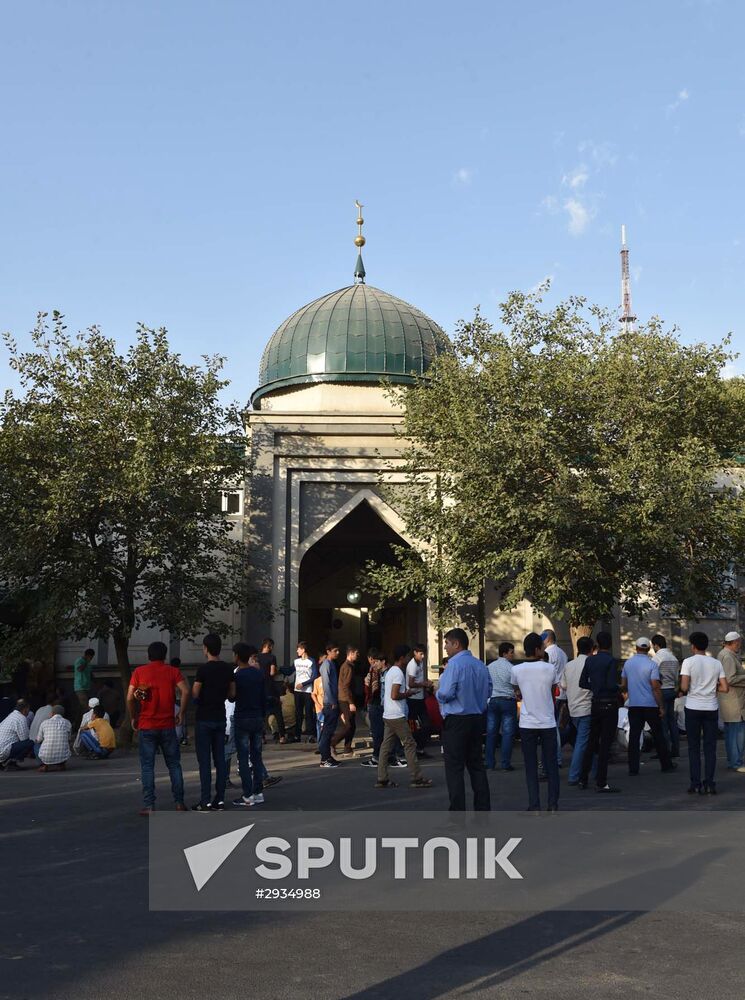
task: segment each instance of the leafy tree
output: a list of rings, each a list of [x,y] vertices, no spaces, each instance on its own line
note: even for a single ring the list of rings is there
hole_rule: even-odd
[[[244,548],[216,501],[224,487],[241,483],[245,470],[245,441],[237,409],[221,404],[223,358],[205,356],[203,366],[190,366],[170,351],[166,331],[138,326],[136,342],[124,355],[95,327],[71,339],[59,312],[50,320],[42,313],[33,332],[33,349],[22,353],[10,336],[6,336],[11,366],[20,378],[21,393],[5,392],[0,412],[0,581],[25,622],[22,628],[4,629],[5,654],[19,653],[42,637],[112,637],[123,683],[130,679],[128,648],[133,631],[142,624],[187,637],[206,626],[226,634],[222,610],[244,602]]]
[[[416,544],[398,550],[399,566],[369,565],[366,580],[382,597],[430,597],[440,626],[462,619],[487,580],[498,590],[498,607],[509,610],[522,599],[567,618],[574,636],[588,634],[596,620],[610,617],[617,604],[628,615],[641,616],[655,604],[680,617],[696,617],[736,596],[728,566],[743,567],[743,504],[732,468],[745,440],[744,379],[724,381],[719,377],[730,357],[728,343],[684,345],[656,319],[637,331],[619,333],[613,316],[577,297],[544,311],[540,296],[513,293],[502,307],[502,329],[494,329],[477,310],[473,321],[459,324],[451,353],[443,355],[417,385],[389,390],[404,412],[400,435],[409,488],[397,490],[394,500]]]

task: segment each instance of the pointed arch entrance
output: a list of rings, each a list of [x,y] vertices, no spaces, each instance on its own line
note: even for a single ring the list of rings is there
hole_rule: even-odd
[[[372,491],[363,490],[345,505],[301,545],[298,585],[298,637],[306,640],[316,656],[330,640],[342,647],[352,643],[365,650],[375,645],[389,654],[396,644],[427,640],[427,610],[425,601],[388,602],[381,610],[374,610],[374,596],[363,588],[361,577],[363,567],[370,560],[395,565],[394,546],[408,545],[401,533],[402,523],[396,512]]]

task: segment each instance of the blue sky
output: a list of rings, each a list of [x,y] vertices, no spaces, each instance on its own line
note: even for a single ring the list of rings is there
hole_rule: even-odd
[[[61,309],[74,329],[96,323],[125,346],[138,322],[168,326],[173,344],[190,361],[212,351],[226,354],[233,395],[244,401],[254,387],[261,350],[277,325],[303,303],[353,280],[355,197],[365,203],[367,281],[416,304],[449,330],[477,304],[491,317],[507,292],[553,276],[552,298],[579,293],[610,307],[619,304],[619,225],[629,228],[635,310],[641,319],[655,313],[680,326],[684,339],[716,339],[732,330],[737,348],[745,353],[745,59],[745,5],[736,0],[662,0],[616,4],[589,2],[308,2],[262,3],[245,0],[146,2],[30,0],[4,5],[0,20],[2,243],[0,247],[0,327],[24,339],[38,310]]]

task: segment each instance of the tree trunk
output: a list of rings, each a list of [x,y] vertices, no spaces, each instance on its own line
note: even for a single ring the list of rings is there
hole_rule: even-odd
[[[575,657],[577,654],[577,643],[580,638],[592,635],[593,625],[583,624],[570,624],[570,631]]]
[[[128,652],[129,638],[114,633],[114,643],[119,671],[125,700],[125,708],[124,717],[118,733],[118,742],[121,747],[131,750],[133,738],[133,732],[130,715],[126,705],[126,696],[131,675],[131,669]]]

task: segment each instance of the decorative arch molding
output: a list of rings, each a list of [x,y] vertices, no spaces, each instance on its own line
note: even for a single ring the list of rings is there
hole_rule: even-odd
[[[376,493],[368,488],[362,488],[333,514],[317,528],[298,546],[297,555],[297,564],[298,568],[305,554],[319,541],[323,538],[350,513],[361,504],[366,502],[390,528],[398,534],[405,543],[412,544],[412,540],[407,534],[404,521],[398,513]]]

